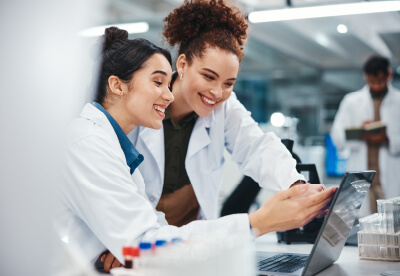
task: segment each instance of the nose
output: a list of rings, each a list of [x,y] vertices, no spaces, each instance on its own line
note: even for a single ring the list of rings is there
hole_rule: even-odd
[[[215,88],[214,88],[210,90],[210,94],[212,95],[214,99],[219,100],[222,96],[222,87],[221,89]]]
[[[172,93],[169,89],[170,88],[165,88],[167,89],[164,89],[162,96],[162,98],[170,104],[171,103],[174,101],[174,97]]]

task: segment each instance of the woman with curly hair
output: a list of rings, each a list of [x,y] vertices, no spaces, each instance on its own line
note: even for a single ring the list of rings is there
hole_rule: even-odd
[[[222,182],[224,160],[223,153],[225,148],[231,153],[233,161],[237,163],[242,173],[252,178],[263,187],[274,192],[288,188],[292,185],[304,181],[304,177],[295,171],[296,162],[277,136],[272,133],[263,133],[249,113],[238,100],[232,91],[244,53],[243,49],[247,36],[248,24],[239,9],[229,6],[224,0],[186,0],[182,5],[170,13],[164,20],[163,36],[171,46],[179,46],[175,71],[170,88],[176,100],[167,108],[162,130],[154,130],[139,128],[128,136],[147,159],[147,163],[143,165],[142,173],[147,183],[146,192],[156,209],[164,213],[169,224],[180,226],[198,219],[215,219],[217,215],[219,189]],[[306,195],[322,190],[321,185],[312,185]]]
[[[307,223],[320,212],[333,195],[333,189],[317,193],[321,186],[317,185],[301,185],[288,189],[292,185],[305,178],[296,172],[294,160],[278,138],[272,133],[264,134],[232,91],[244,53],[243,48],[247,35],[248,26],[242,13],[236,7],[230,7],[223,1],[194,0],[185,2],[165,18],[164,37],[171,46],[179,45],[179,55],[176,64],[176,71],[172,77],[171,88],[174,100],[166,110],[162,128],[158,130],[142,127],[138,127],[128,135],[134,146],[145,158],[139,169],[145,181],[145,191],[150,203],[157,212],[158,222],[162,228],[176,226],[176,233],[187,237],[200,232],[212,232],[222,228],[229,232],[256,229],[258,234],[300,227]],[[274,191],[284,190],[277,193],[272,197],[258,210],[250,214],[237,214],[217,219],[217,205],[219,189],[221,185],[224,159],[223,152],[225,148],[230,152],[244,174],[250,176],[264,187]],[[101,256],[105,270],[121,264],[110,252]],[[151,237],[147,231],[143,236]]]

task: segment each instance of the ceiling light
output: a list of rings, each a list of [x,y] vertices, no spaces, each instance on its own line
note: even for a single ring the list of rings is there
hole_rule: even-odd
[[[79,36],[90,37],[94,37],[104,35],[105,30],[106,28],[114,26],[127,31],[129,34],[136,33],[144,33],[148,31],[149,29],[149,24],[146,22],[135,22],[137,23],[132,23],[118,24],[108,25],[98,26],[86,29],[78,33]]]
[[[348,32],[348,30],[347,26],[343,24],[339,24],[337,27],[337,30],[338,32],[343,34]]]
[[[276,10],[271,10],[251,12],[248,17],[250,22],[254,23],[278,21],[282,21],[299,19],[314,18],[338,16],[359,14],[363,14],[385,12],[396,11],[400,10],[400,1],[378,1],[376,2],[364,2],[344,4],[330,5],[295,8],[288,8]]]
[[[270,120],[272,125],[276,127],[282,127],[284,125],[285,121],[285,116],[280,112],[276,112],[271,115],[271,119]]]
[[[330,47],[330,43],[328,37],[326,35],[322,34],[318,34],[315,36],[315,40],[321,45],[328,48]]]

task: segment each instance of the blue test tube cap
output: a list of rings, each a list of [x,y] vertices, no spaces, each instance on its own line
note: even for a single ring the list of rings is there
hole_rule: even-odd
[[[174,238],[170,241],[174,244],[175,243],[179,243],[183,241],[181,238]]]
[[[166,246],[167,244],[166,240],[157,240],[155,244],[156,246],[157,247],[162,246]]]
[[[139,245],[140,250],[151,250],[152,248],[152,246],[150,242],[141,242]]]

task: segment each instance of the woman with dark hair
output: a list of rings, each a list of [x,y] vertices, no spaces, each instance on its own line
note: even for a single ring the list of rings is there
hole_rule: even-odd
[[[82,248],[88,259],[95,260],[106,247],[121,260],[121,247],[147,236],[155,236],[159,227],[156,215],[144,192],[144,182],[137,168],[143,160],[143,156],[133,146],[126,135],[138,126],[145,126],[151,128],[161,128],[165,110],[173,100],[169,87],[172,73],[170,53],[143,39],[128,39],[128,32],[112,27],[105,30],[101,67],[95,103],[85,105],[79,117],[72,122],[68,130],[65,165],[63,167],[63,180],[61,184],[62,197],[65,208],[61,222],[62,235],[67,236],[70,244]]]
[[[325,206],[332,196],[331,190],[306,198],[292,198],[304,193],[309,185],[302,185],[286,191],[281,191],[267,201],[267,203],[253,214],[237,214],[214,220],[193,222],[181,227],[168,225],[163,213],[157,211],[145,192],[153,183],[146,182],[141,175],[141,167],[148,161],[146,155],[139,171],[143,157],[125,134],[142,127],[150,131],[161,128],[165,110],[174,98],[168,87],[172,74],[170,56],[168,52],[143,39],[128,39],[128,32],[114,28],[107,28],[105,35],[105,43],[98,90],[95,103],[85,105],[79,118],[74,121],[69,129],[67,138],[66,159],[61,187],[65,209],[60,218],[64,237],[68,236],[68,245],[80,247],[88,259],[94,262],[100,258],[104,263],[104,270],[108,271],[112,267],[120,266],[122,262],[121,247],[144,241],[150,241],[180,237],[184,239],[217,231],[226,233],[239,232],[250,233],[250,225],[261,233],[298,227],[310,220]],[[275,215],[285,209],[285,218]],[[107,248],[112,253],[100,256]],[[299,206],[308,208],[298,214]],[[146,167],[154,172],[157,168]]]

